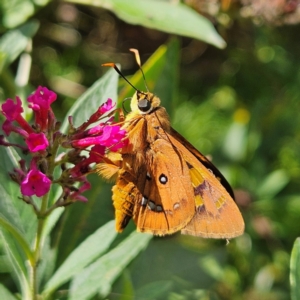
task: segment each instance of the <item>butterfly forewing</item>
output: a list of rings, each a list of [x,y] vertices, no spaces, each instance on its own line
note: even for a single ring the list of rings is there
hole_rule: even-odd
[[[194,190],[190,183],[190,179],[189,170],[181,158],[168,141],[158,138],[150,147],[146,153],[146,167],[145,172],[138,181],[137,187],[142,195],[142,200],[136,203],[136,209],[133,217],[139,231],[144,232],[150,232],[156,235],[163,235],[173,233],[183,228],[191,220],[195,213],[195,204],[189,200],[194,198]]]

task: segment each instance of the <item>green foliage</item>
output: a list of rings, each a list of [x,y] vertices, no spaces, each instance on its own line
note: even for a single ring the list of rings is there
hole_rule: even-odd
[[[291,299],[294,300],[299,299],[300,295],[300,238],[297,238],[294,244],[291,255],[290,266],[291,271],[290,274],[291,294]]]
[[[226,45],[224,41],[216,31],[210,21],[198,14],[192,9],[186,5],[181,3],[172,3],[167,1],[153,0],[146,0],[142,1],[136,0],[131,0],[130,5],[126,1],[120,0],[90,1],[91,0],[69,0],[67,1],[88,5],[92,5],[98,7],[103,7],[110,10],[114,13],[121,19],[131,24],[136,24],[170,33],[189,37],[202,40],[223,49]]]
[[[109,61],[121,62],[125,75],[137,69],[126,48],[139,46],[144,63],[143,68],[149,90],[158,94],[171,117],[173,127],[205,154],[209,154],[236,190],[236,200],[245,218],[246,228],[245,234],[226,245],[224,241],[213,241],[178,235],[150,240],[150,236],[133,233],[134,227],[131,223],[123,234],[117,235],[113,227],[113,214],[110,186],[94,174],[89,177],[93,188],[85,194],[89,200],[87,204],[77,203],[65,208],[56,209],[48,218],[42,236],[42,260],[39,266],[39,292],[44,299],[164,299],[175,300],[198,299],[289,299],[290,293],[293,300],[300,299],[299,231],[300,201],[299,186],[300,174],[299,63],[298,26],[270,29],[265,26],[255,26],[250,21],[223,13],[218,17],[230,19],[227,28],[219,26],[229,47],[221,51],[208,47],[195,39],[223,48],[225,43],[209,21],[184,4],[172,4],[167,1],[129,1],[93,1],[93,6],[74,6],[71,2],[89,5],[90,1],[79,0],[62,3],[43,1],[1,1],[0,76],[0,100],[22,94],[38,85],[45,85],[57,91],[60,96],[54,109],[63,121],[61,129],[66,130],[68,116],[73,115],[75,125],[85,121],[91,113],[108,98],[121,101],[133,94],[132,88],[122,80],[118,83],[118,75],[112,70],[103,70],[100,64]],[[33,246],[36,238],[37,220],[32,217],[32,209],[19,199],[19,189],[10,179],[7,173],[17,165],[19,155],[1,146],[0,175],[0,237],[0,299],[32,299],[28,262],[34,260]],[[25,74],[27,70],[20,63],[23,53],[32,55],[31,81],[22,86],[15,80],[16,73]],[[142,73],[138,70],[129,80],[139,89],[145,90]],[[105,10],[111,11],[124,22],[149,27],[145,29],[123,23]],[[169,38],[166,32],[186,37]],[[33,14],[38,21],[26,21]],[[59,189],[52,191],[53,200],[58,193]],[[165,34],[159,33],[153,29],[163,30]]]

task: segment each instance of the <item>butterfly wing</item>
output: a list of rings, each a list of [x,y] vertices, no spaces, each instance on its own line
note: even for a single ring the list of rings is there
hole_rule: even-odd
[[[234,200],[234,194],[232,189],[230,185],[226,179],[221,173],[213,164],[208,158],[201,153],[190,143],[182,136],[175,130],[172,127],[170,135],[173,137],[188,149],[188,151],[192,153],[207,169],[211,170],[213,174],[217,177],[220,182],[230,195]]]
[[[195,214],[195,203],[190,200],[194,198],[194,190],[191,184],[189,170],[186,164],[180,157],[176,151],[169,142],[163,139],[157,139],[146,152],[146,163],[142,164],[137,168],[131,169],[135,159],[135,155],[123,155],[123,164],[124,168],[120,171],[116,184],[113,188],[113,201],[115,208],[117,231],[122,231],[132,217],[137,226],[137,231],[151,233],[155,235],[160,235],[171,234],[182,229],[189,223]]]
[[[173,147],[170,142],[160,138],[153,142],[146,154],[146,164],[143,171],[137,182],[137,187],[142,196],[136,203],[133,219],[137,225],[138,231],[152,233],[156,235],[160,235],[171,234],[183,228],[191,220],[195,213],[195,204],[189,200],[194,198],[194,191],[190,181],[189,169]]]
[[[194,188],[194,195],[196,210],[194,217],[181,232],[184,234],[199,236],[207,238],[232,238],[242,234],[244,230],[244,222],[239,210],[235,203],[231,194],[233,195],[232,189],[226,180],[213,164],[209,161],[180,135],[173,130],[168,136],[171,142],[181,154],[183,159],[187,165],[189,169],[191,181]]]

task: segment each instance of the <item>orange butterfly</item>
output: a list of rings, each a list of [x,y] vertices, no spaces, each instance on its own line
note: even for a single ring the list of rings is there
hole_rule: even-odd
[[[171,127],[168,115],[164,107],[160,107],[160,99],[152,93],[137,90],[131,101],[131,112],[126,116],[123,127],[128,133],[128,146],[124,147],[119,155],[108,154],[108,162],[97,165],[97,172],[105,178],[112,178],[116,173],[117,177],[116,183],[112,189],[116,220],[116,231],[121,232],[132,218],[136,224],[138,231],[150,233],[161,236],[181,230],[181,233],[208,238],[233,238],[244,233],[244,222],[240,212],[233,199],[233,192],[228,182],[212,163]],[[113,67],[124,77],[114,63],[104,64]]]

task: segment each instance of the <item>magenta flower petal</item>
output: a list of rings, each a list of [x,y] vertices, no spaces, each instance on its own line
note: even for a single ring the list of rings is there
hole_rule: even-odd
[[[19,127],[14,125],[11,121],[7,120],[5,120],[2,125],[2,130],[4,131],[7,136],[9,136],[11,132],[15,132],[21,135],[22,137],[27,138],[28,136],[28,132]]]
[[[31,133],[26,140],[26,144],[27,144],[30,151],[31,152],[35,152],[44,150],[48,147],[49,143],[44,133]]]
[[[28,102],[31,104],[27,105],[34,110],[35,114],[35,123],[39,126],[41,130],[45,130],[47,128],[49,113],[52,111],[50,105],[56,100],[57,96],[53,91],[49,90],[45,87],[43,87],[39,86],[35,92],[27,98]]]
[[[108,98],[108,99],[105,103],[100,106],[99,111],[102,115],[103,114],[111,110],[115,107],[116,103],[114,103],[113,104],[112,99]]]
[[[98,135],[102,133],[104,125],[103,127],[103,124],[99,124],[87,130],[87,134],[90,135]]]
[[[43,196],[44,195],[49,192],[51,184],[51,180],[44,174],[38,170],[34,169],[33,169],[28,172],[28,173],[25,179],[22,181],[21,186],[21,193],[26,196],[30,196],[35,195],[39,197]]]
[[[51,104],[56,100],[57,96],[54,92],[50,90],[45,87],[39,86],[35,92],[27,98],[28,102],[32,103],[28,106],[30,107],[34,110],[47,109],[49,109]]]
[[[87,198],[80,194],[90,189],[91,188],[91,184],[88,181],[84,180],[83,184],[79,189],[78,191],[74,192],[71,193],[69,197],[74,201],[76,201],[87,202],[88,200]]]
[[[107,147],[110,147],[110,150],[115,151],[116,151],[116,149],[123,147],[121,146],[117,147],[118,144],[122,142],[122,141],[125,137],[127,132],[126,131],[121,129],[120,126],[116,126],[118,125],[114,126],[105,126],[103,129],[103,133],[98,139],[99,144],[103,145]]]
[[[11,99],[7,99],[2,105],[2,111],[3,115],[8,119],[6,120],[12,121],[16,120],[21,114],[23,112],[22,103],[19,97],[16,97],[16,103]]]

